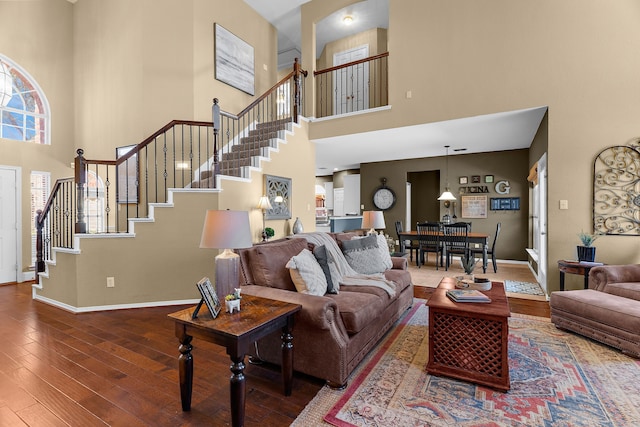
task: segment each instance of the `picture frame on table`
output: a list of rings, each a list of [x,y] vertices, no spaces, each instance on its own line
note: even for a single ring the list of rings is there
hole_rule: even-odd
[[[193,319],[197,318],[198,313],[203,303],[204,302],[212,316],[215,320],[221,310],[221,304],[216,292],[215,286],[213,285],[208,277],[204,277],[199,281],[197,283],[197,287],[202,297],[201,301],[196,308],[192,316]]]

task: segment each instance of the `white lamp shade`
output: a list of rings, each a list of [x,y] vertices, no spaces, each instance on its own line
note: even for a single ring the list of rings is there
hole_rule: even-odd
[[[447,188],[447,190],[443,192],[437,200],[442,201],[452,201],[456,200],[456,198]]]
[[[201,239],[200,248],[231,249],[247,248],[252,246],[252,240],[248,212],[244,211],[218,210],[207,210]]]
[[[12,89],[13,83],[13,79],[10,73],[8,67],[4,63],[0,62],[0,105],[4,106],[8,105],[13,95],[13,91]]]
[[[386,228],[383,212],[381,211],[364,211],[363,214],[362,229],[382,229]]]
[[[258,204],[257,208],[263,210],[267,210],[272,209],[272,206],[267,196],[261,196]]]

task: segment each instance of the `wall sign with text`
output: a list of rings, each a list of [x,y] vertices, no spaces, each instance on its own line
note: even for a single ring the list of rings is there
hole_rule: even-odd
[[[520,210],[520,197],[507,197],[503,198],[490,198],[490,210]]]

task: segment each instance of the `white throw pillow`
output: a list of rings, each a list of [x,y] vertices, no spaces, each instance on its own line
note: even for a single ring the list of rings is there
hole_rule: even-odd
[[[381,234],[378,234],[377,237],[378,246],[385,270],[389,270],[393,267],[393,263],[389,251],[389,247],[385,236]]]
[[[322,268],[311,251],[305,248],[297,255],[292,257],[286,265],[290,272],[291,278],[298,292],[300,293],[323,296],[327,291],[327,282]]]

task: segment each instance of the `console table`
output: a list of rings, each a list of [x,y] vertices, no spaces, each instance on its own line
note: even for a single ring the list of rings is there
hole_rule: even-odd
[[[232,314],[221,312],[215,320],[203,307],[198,318],[192,319],[195,307],[179,311],[168,315],[175,323],[175,333],[180,343],[179,373],[181,401],[183,411],[189,411],[191,407],[193,376],[192,338],[197,337],[225,347],[231,359],[230,396],[232,426],[239,427],[244,425],[245,402],[245,393],[244,358],[253,343],[275,331],[282,329],[282,372],[285,396],[291,395],[293,374],[293,354],[292,333],[294,314],[301,309],[301,305],[247,295],[242,296],[241,311]]]
[[[564,291],[565,287],[565,273],[580,275],[584,276],[584,289],[588,289],[588,285],[589,273],[592,268],[598,266],[605,265],[602,263],[581,261],[559,260],[558,263],[558,267],[560,274],[560,291]]]

